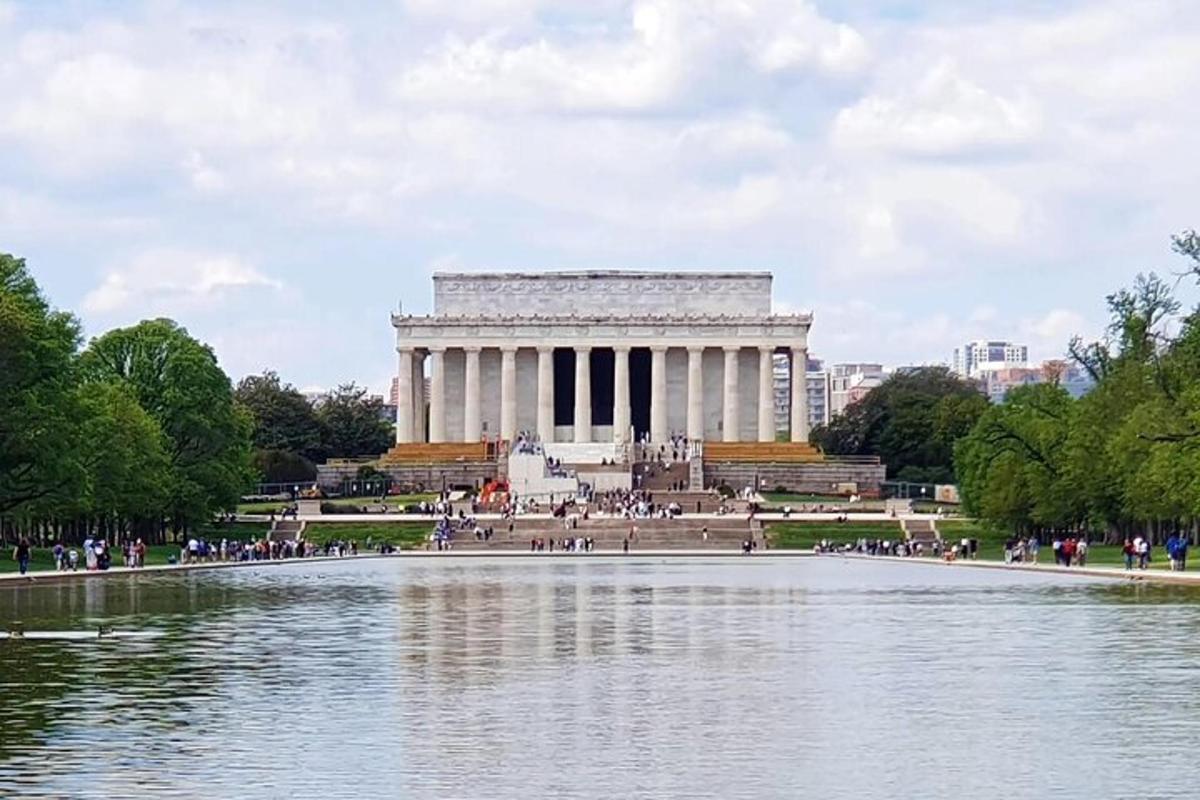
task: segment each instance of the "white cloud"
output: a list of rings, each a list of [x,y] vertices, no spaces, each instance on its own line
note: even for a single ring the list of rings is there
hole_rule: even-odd
[[[422,272],[391,265],[429,264],[438,253],[455,253],[456,263],[523,268],[699,266],[773,269],[804,307],[813,306],[826,356],[900,361],[947,357],[954,340],[979,328],[1056,345],[1071,324],[1028,318],[1031,296],[1088,309],[1163,250],[1166,233],[1191,222],[1200,164],[1193,156],[1200,109],[1189,94],[1200,81],[1200,21],[1183,0],[1097,1],[1025,12],[1026,2],[997,12],[986,4],[934,4],[912,19],[889,18],[878,3],[854,4],[851,27],[825,5],[799,0],[414,0],[311,12],[250,2],[214,9],[193,0],[125,5],[117,15],[101,3],[68,15],[16,13],[0,29],[0,149],[0,233],[59,272],[58,285],[77,286],[77,273],[120,264],[88,297],[89,312],[105,322],[140,309],[198,317],[234,365],[289,358],[287,347],[258,348],[272,333],[234,324],[238,304],[277,294],[272,273],[304,288],[322,312],[304,318],[316,337],[357,343],[322,367],[298,358],[293,381],[333,385],[341,378],[374,374],[388,346],[361,343],[389,333],[351,294],[329,290],[325,257],[339,253],[339,279],[377,288],[385,306],[429,294]],[[252,278],[197,285],[194,264],[226,259]],[[826,309],[821,292],[835,305],[859,295],[889,325]],[[162,268],[124,257],[148,241],[173,244]],[[254,242],[254,260],[222,255],[222,242]],[[962,319],[984,301],[995,316]]]
[[[226,180],[222,173],[211,166],[201,153],[192,150],[185,159],[182,166],[185,172],[189,176],[191,185],[199,192],[218,192],[225,188]]]
[[[954,62],[943,60],[934,66],[913,86],[889,95],[871,94],[839,112],[834,122],[832,135],[835,145],[852,149],[880,149],[918,155],[951,155],[997,147],[1009,147],[1029,142],[1040,129],[1039,111],[1031,98],[1025,95],[1007,97],[990,92],[962,76]]]
[[[1039,317],[1024,319],[1020,325],[1020,336],[1030,344],[1032,359],[1062,357],[1065,353],[1070,339],[1077,335],[1087,337],[1095,334],[1095,326],[1089,323],[1083,315],[1071,309],[1054,308]]]
[[[395,84],[395,95],[403,101],[437,107],[476,107],[592,113],[653,110],[697,101],[738,75],[807,72],[830,75],[856,74],[868,63],[868,49],[863,37],[847,25],[835,23],[821,16],[810,3],[787,0],[744,0],[736,4],[718,0],[637,0],[617,35],[602,27],[593,35],[560,43],[541,36],[513,42],[502,28],[468,39],[452,35],[422,61],[406,69]]]
[[[108,271],[100,285],[87,294],[83,301],[83,308],[90,313],[107,315],[132,311],[144,315],[148,313],[170,313],[213,308],[237,292],[248,290],[280,290],[281,282],[268,277],[236,256],[227,254],[210,254],[165,249],[145,252],[123,265]]]

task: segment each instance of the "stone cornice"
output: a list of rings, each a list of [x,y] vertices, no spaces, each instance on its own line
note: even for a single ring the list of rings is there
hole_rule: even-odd
[[[760,280],[773,278],[770,271],[707,270],[689,271],[685,270],[663,271],[608,269],[572,270],[541,272],[515,271],[493,272],[433,272],[434,280],[448,280],[501,282],[515,279],[522,280],[555,281],[567,278],[611,278],[637,280],[641,279],[656,280],[660,279],[677,280],[731,279],[752,278]]]
[[[803,313],[760,315],[736,315],[689,313],[684,314],[588,315],[418,315],[392,314],[392,323],[395,328],[405,325],[477,326],[499,326],[529,324],[564,326],[587,324],[662,325],[729,324],[812,324],[813,314]]]
[[[749,348],[763,347],[788,349],[805,347],[812,320],[811,314],[757,316],[689,315],[594,316],[419,316],[393,315],[397,336],[397,346],[404,349],[436,346],[456,349],[468,347],[506,348],[572,347],[583,345],[598,347],[669,347],[673,348],[738,346]]]

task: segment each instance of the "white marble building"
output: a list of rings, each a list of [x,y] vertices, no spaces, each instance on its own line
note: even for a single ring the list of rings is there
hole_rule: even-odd
[[[693,440],[733,442],[775,441],[775,422],[772,363],[775,353],[787,354],[802,388],[811,314],[772,314],[770,272],[590,272],[434,274],[434,313],[393,316],[399,354],[397,443],[479,442],[483,438],[512,440],[520,431],[535,432],[545,442],[627,442],[647,435],[656,444],[681,434]],[[791,393],[792,441],[807,442],[809,426],[806,390]],[[424,375],[429,374],[428,409],[421,395]]]

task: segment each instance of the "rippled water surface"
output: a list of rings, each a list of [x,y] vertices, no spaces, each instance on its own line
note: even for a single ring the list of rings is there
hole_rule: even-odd
[[[993,571],[819,559],[646,560],[525,558],[494,560],[364,560],[110,579],[30,588],[0,584],[0,623],[19,619],[29,631],[94,631],[101,623],[141,636],[112,640],[74,638],[0,641],[0,797],[394,798],[831,798],[1196,797],[1200,790],[1189,765],[1199,731],[1200,605],[1195,591]]]

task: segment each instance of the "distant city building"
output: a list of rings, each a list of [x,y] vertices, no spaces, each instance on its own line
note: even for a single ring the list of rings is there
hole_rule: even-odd
[[[808,402],[808,416],[810,428],[829,423],[828,374],[821,359],[809,357],[807,361],[806,379]],[[773,377],[776,430],[777,435],[787,434],[789,430],[791,395],[789,359],[787,355],[775,355],[773,363]]]
[[[1063,387],[1072,397],[1078,398],[1090,391],[1094,384],[1086,372],[1076,366],[1061,360],[1050,360],[1037,367],[1010,367],[980,370],[976,376],[989,400],[994,403],[1001,403],[1012,389],[1022,386],[1046,383],[1056,383]]]
[[[981,371],[1028,366],[1028,346],[1005,341],[976,340],[954,350],[953,361],[953,370],[960,376],[966,378],[976,378]]]
[[[887,376],[882,365],[877,363],[844,363],[832,365],[828,371],[828,394],[827,413],[830,418],[842,414],[849,405],[862,399],[872,390],[882,384]]]

